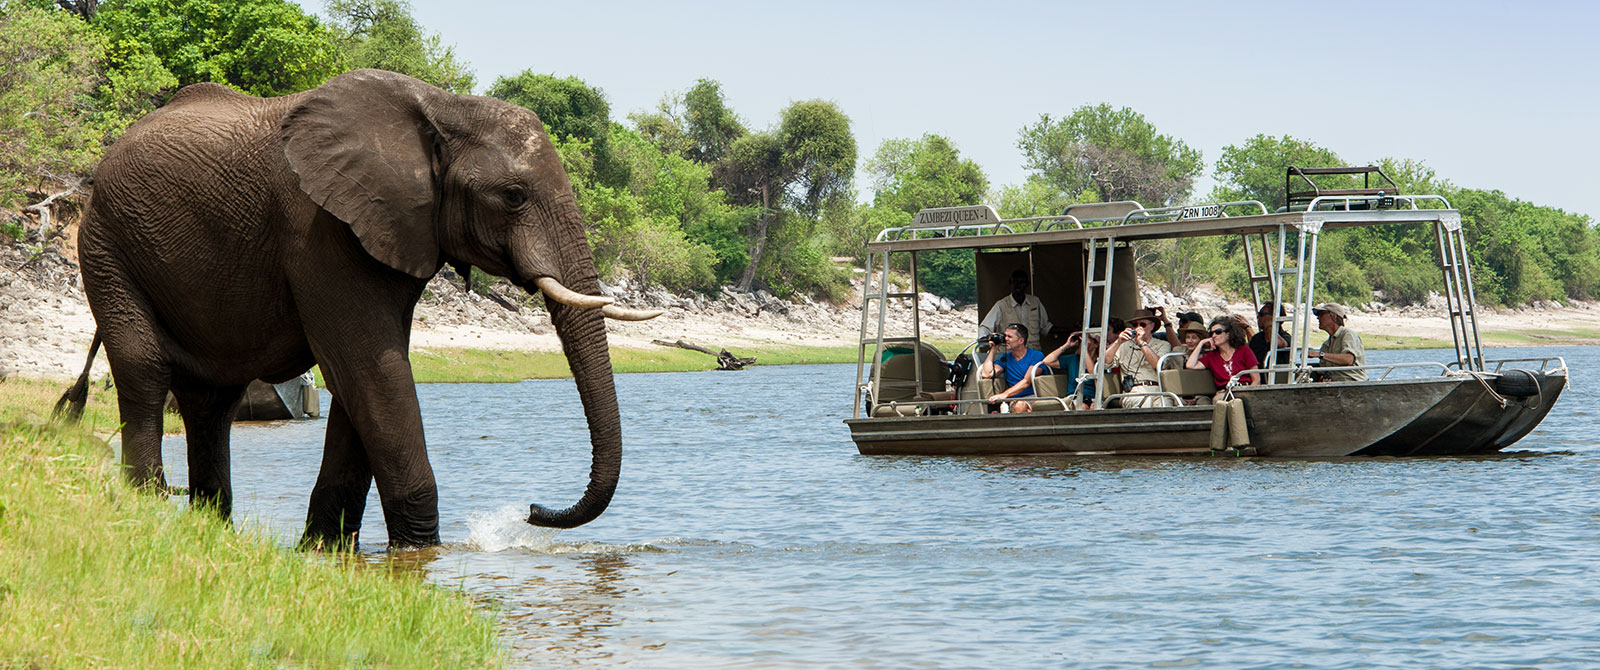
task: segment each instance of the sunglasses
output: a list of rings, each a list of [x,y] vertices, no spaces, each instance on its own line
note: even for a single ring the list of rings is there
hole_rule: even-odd
[[[1224,334],[1228,331],[1221,329],[1213,329],[1209,331],[1212,335]]]

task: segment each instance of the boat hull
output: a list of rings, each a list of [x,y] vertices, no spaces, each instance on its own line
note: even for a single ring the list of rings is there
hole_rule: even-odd
[[[1266,457],[1315,458],[1353,456],[1423,456],[1479,454],[1500,450],[1528,433],[1545,416],[1565,385],[1565,376],[1549,376],[1536,395],[1510,398],[1493,392],[1492,385],[1467,375],[1425,379],[1239,388],[1236,397],[1243,400],[1249,437],[1248,453]],[[853,437],[861,454],[986,455],[1038,454],[1117,455],[1211,455],[1213,408],[1195,407],[946,416],[847,419]]]

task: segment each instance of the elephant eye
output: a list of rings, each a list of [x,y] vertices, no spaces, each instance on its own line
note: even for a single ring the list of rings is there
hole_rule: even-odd
[[[527,192],[520,187],[508,188],[504,193],[505,200],[510,207],[514,209],[522,207],[528,201]]]

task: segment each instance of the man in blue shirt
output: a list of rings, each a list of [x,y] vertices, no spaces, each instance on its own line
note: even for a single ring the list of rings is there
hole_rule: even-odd
[[[999,403],[1008,398],[1030,397],[1034,395],[1028,372],[1031,367],[1044,361],[1044,355],[1040,350],[1027,347],[1028,330],[1026,326],[1014,323],[1007,326],[1004,331],[1005,351],[997,356],[996,351],[999,347],[991,347],[980,370],[980,378],[985,379],[1003,378],[1008,387],[1001,392],[990,396],[987,400],[992,404]],[[1010,404],[1010,412],[1032,412],[1031,402],[1018,400]],[[1048,368],[1042,368],[1037,374],[1048,374]]]

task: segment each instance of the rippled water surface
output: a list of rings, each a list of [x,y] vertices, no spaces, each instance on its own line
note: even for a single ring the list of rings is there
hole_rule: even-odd
[[[1290,460],[1253,459],[862,457],[844,427],[855,366],[763,367],[736,373],[634,374],[617,377],[626,441],[623,478],[609,511],[593,524],[557,533],[524,525],[528,502],[565,507],[581,495],[590,459],[584,420],[571,380],[419,386],[431,456],[441,488],[444,550],[418,555],[431,579],[465,590],[500,611],[504,637],[522,666],[765,667],[1515,667],[1600,667],[1600,464],[1591,371],[1600,363],[1598,348],[1494,349],[1493,356],[1564,355],[1576,380],[1549,418],[1509,454],[1481,458]],[[320,459],[323,421],[239,425],[232,440],[237,516],[295,540]],[[362,531],[363,548],[381,552],[385,535],[375,492]],[[1372,363],[1448,358],[1448,352],[1372,352]],[[166,459],[176,484],[184,480],[182,438],[168,438]]]

